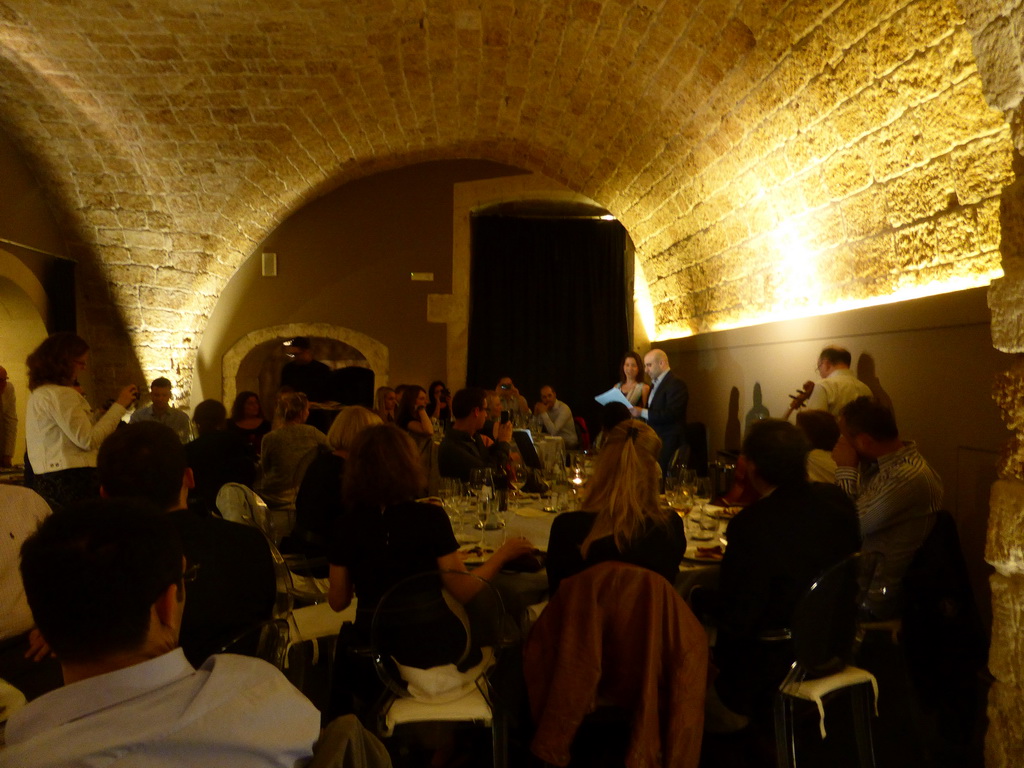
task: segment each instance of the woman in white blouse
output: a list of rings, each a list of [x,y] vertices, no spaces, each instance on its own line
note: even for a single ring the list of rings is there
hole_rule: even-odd
[[[68,331],[50,335],[27,359],[30,395],[26,407],[26,445],[33,476],[31,486],[45,498],[55,512],[73,501],[98,496],[99,487],[95,469],[97,452],[101,443],[116,427],[138,395],[137,387],[133,385],[123,387],[112,405],[94,424],[91,406],[81,393],[78,378],[87,365],[90,346],[80,337]]]

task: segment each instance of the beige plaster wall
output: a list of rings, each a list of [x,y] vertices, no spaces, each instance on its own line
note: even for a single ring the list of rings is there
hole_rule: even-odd
[[[378,174],[345,185],[311,203],[284,222],[241,267],[223,290],[211,315],[197,358],[202,397],[221,397],[221,358],[232,345],[251,331],[272,326],[299,323],[327,323],[367,335],[387,348],[390,370],[384,372],[390,384],[417,383],[423,386],[448,376],[447,326],[428,320],[428,295],[452,292],[453,234],[453,187],[460,182],[519,174],[516,168],[479,161],[443,161],[417,165]],[[277,253],[278,277],[261,277],[261,253]],[[409,278],[411,272],[433,272],[433,282],[414,282]]]
[[[988,577],[993,570],[983,562],[988,512],[988,494],[1007,433],[990,394],[994,379],[1012,358],[993,349],[984,288],[919,300],[694,337],[661,344],[670,354],[674,370],[686,380],[690,391],[689,419],[708,424],[712,451],[737,445],[747,412],[752,408],[754,383],[761,384],[763,402],[774,417],[782,417],[789,403],[788,396],[809,379],[817,381],[814,369],[820,349],[831,342],[846,347],[853,353],[855,371],[878,395],[892,402],[903,438],[917,440],[922,453],[942,477],[945,491],[944,506],[956,516],[982,613],[989,614]],[[730,414],[729,399],[732,387],[738,389],[738,410]]]

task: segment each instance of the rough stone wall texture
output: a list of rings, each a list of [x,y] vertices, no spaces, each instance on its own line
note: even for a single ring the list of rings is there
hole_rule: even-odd
[[[0,120],[43,181],[83,264],[84,333],[106,342],[95,357],[100,378],[112,378],[137,358],[145,375],[173,370],[186,394],[206,316],[233,270],[285,216],[319,192],[375,170],[431,158],[481,157],[539,172],[595,199],[621,219],[635,242],[654,300],[659,336],[677,335],[893,295],[932,280],[976,285],[998,274],[998,193],[1011,176],[1010,134],[1000,114],[986,105],[963,19],[952,0],[575,0],[435,0],[218,0],[3,0],[0,4]]]
[[[1024,650],[1020,640],[1024,617],[1024,416],[1024,358],[1019,357],[1013,366],[996,380],[994,395],[1012,435],[999,464],[1000,481],[992,488],[986,558],[998,571],[992,576],[993,618],[990,670],[996,679],[988,700],[989,728],[986,735],[985,762],[991,768],[1008,768],[1024,765],[1024,740],[1020,726],[1024,703]],[[995,108],[1002,110],[1011,129],[1013,142],[1019,154],[1024,148],[1024,3],[1019,0],[959,0],[972,41],[986,100]],[[1017,180],[1005,189],[1001,201],[1001,253],[1004,276],[992,284],[989,293],[993,342],[997,349],[1011,353],[1024,353],[1024,181]]]

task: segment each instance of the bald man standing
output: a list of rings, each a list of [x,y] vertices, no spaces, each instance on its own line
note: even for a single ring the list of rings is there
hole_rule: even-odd
[[[662,442],[662,449],[659,460],[663,473],[667,473],[673,457],[678,450],[686,447],[685,425],[688,402],[688,390],[686,384],[671,372],[668,358],[665,352],[659,349],[652,349],[644,357],[645,369],[652,382],[647,408],[630,408],[634,417],[645,419],[655,431]]]
[[[9,383],[7,370],[0,365],[0,467],[7,468],[12,466],[12,462],[17,434],[18,419],[16,409],[16,399],[14,389]]]

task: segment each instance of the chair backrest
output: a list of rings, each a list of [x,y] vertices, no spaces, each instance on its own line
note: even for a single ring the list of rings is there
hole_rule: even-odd
[[[988,643],[971,586],[955,520],[949,511],[938,510],[932,530],[914,556],[902,582],[904,596],[903,633],[909,656],[912,648],[914,658],[910,661],[931,669],[937,668],[936,656],[955,658],[957,663],[978,666],[984,662]]]
[[[869,586],[882,558],[878,553],[856,552],[821,573],[810,586],[795,608],[791,629],[796,664],[808,678],[820,677],[838,672],[852,661],[857,637],[859,612],[866,599]]]
[[[245,630],[219,649],[217,653],[231,653],[261,658],[282,671],[286,669],[287,654],[290,638],[290,629],[288,621],[282,617],[257,624]]]
[[[218,492],[216,499],[216,506],[218,511],[223,519],[248,525],[258,528],[267,536],[272,539],[273,533],[270,526],[267,506],[263,499],[251,489],[244,485],[237,483],[226,483]]]
[[[415,575],[401,581],[384,594],[375,609],[371,627],[370,642],[381,679],[397,694],[407,696],[409,691],[398,665],[422,670],[448,666],[460,672],[477,668],[482,657],[481,647],[497,648],[507,644],[506,614],[500,595],[491,584],[470,573],[433,571]],[[463,606],[444,587],[444,579],[464,580],[478,590],[475,596]]]
[[[586,422],[583,417],[577,416],[573,419],[578,442],[578,446],[580,450],[589,451],[592,445],[589,432]]]
[[[567,764],[570,746],[583,717],[589,713],[598,699],[633,712],[630,752],[636,763],[695,767],[699,761],[707,674],[708,648],[705,631],[672,585],[662,576],[644,568],[620,562],[604,562],[564,580],[532,628],[524,648],[524,671],[536,730],[531,749],[537,757],[554,764]]]

